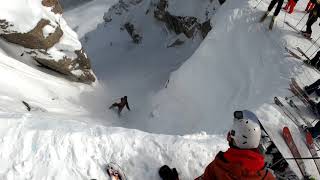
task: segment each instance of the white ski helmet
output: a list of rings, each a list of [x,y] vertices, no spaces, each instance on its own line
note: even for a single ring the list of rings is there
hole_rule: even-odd
[[[244,149],[249,149],[258,148],[261,137],[261,132],[260,123],[257,117],[253,112],[246,110],[243,111],[235,111],[234,114],[234,119],[233,123],[232,128],[230,131],[230,136],[234,141],[234,145],[239,148]]]

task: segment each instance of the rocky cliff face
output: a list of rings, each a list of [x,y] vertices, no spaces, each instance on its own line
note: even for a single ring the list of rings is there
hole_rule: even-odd
[[[15,44],[19,48],[23,47],[23,50],[36,61],[40,64],[55,71],[65,75],[76,81],[88,83],[94,82],[96,78],[91,69],[90,61],[83,49],[75,33],[70,29],[61,15],[62,13],[62,9],[58,1],[59,0],[37,0],[29,1],[11,0],[3,6],[0,7],[0,37],[8,42]]]
[[[198,34],[200,34],[202,38],[205,38],[208,33],[212,28],[211,22],[211,18],[214,13],[219,6],[224,3],[224,0],[152,0],[148,1],[144,0],[119,0],[119,3],[113,6],[104,16],[104,20],[106,24],[110,22],[115,18],[123,16],[124,25],[123,25],[132,39],[133,42],[140,42],[143,38],[143,34],[137,30],[139,27],[139,23],[135,23],[134,15],[129,13],[135,8],[136,9],[140,8],[141,11],[144,11],[146,16],[151,15],[158,21],[164,23],[168,30],[174,33],[180,37],[182,37],[181,34],[188,38],[194,38]],[[130,24],[130,31],[128,31],[128,24]],[[135,40],[138,35],[140,41]],[[176,40],[180,42],[184,40],[180,39]],[[177,44],[183,44],[182,42]],[[133,32],[135,32],[133,36]],[[171,45],[168,47],[172,47]]]

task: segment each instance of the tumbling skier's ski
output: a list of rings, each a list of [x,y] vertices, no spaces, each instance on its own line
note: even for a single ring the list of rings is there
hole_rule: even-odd
[[[288,127],[284,127],[283,130],[283,137],[289,148],[294,158],[298,158],[296,159],[295,160],[304,178],[308,178],[309,176],[306,171],[306,167],[303,161],[296,145],[297,144],[295,144],[290,131]]]

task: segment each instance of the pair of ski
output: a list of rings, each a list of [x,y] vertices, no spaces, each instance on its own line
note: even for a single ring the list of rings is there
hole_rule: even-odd
[[[319,117],[319,114],[315,106],[317,104],[312,100],[310,99],[308,95],[299,85],[295,79],[296,78],[291,78],[290,91],[304,103],[309,110],[311,112],[317,117]]]
[[[306,138],[305,142],[313,158],[319,172],[320,172],[320,162],[316,147],[311,135],[309,132],[302,129],[302,125],[299,121],[280,100],[279,98],[275,97],[274,100],[275,104],[280,107],[281,110],[283,114],[295,123],[299,128],[299,130],[305,133]],[[288,127],[284,127],[282,133],[283,137],[291,152],[294,157],[297,164],[304,178],[309,178],[309,176],[306,170],[306,167],[304,163],[296,145],[293,139],[290,131]]]
[[[273,16],[270,22],[269,26],[269,30],[272,30],[273,28],[274,23],[275,19],[274,20],[275,16]],[[266,14],[265,14],[261,17],[259,22],[262,23],[268,16],[267,12]]]
[[[287,21],[285,21],[286,26],[287,25],[294,30],[300,35],[311,42],[312,44],[316,44],[319,48],[320,47],[318,43],[317,45],[317,42],[310,37],[306,37],[303,33],[303,32],[298,29],[296,29],[298,28],[292,25],[292,24]]]

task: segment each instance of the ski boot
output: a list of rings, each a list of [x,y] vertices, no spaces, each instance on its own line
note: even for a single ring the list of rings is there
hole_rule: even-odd
[[[272,30],[273,28],[274,23],[276,18],[276,16],[273,16],[269,25],[269,30]]]
[[[268,11],[261,17],[259,22],[262,22],[268,17],[269,11]]]
[[[301,31],[301,33],[305,38],[310,39],[311,39],[311,33],[310,33],[306,31]]]

